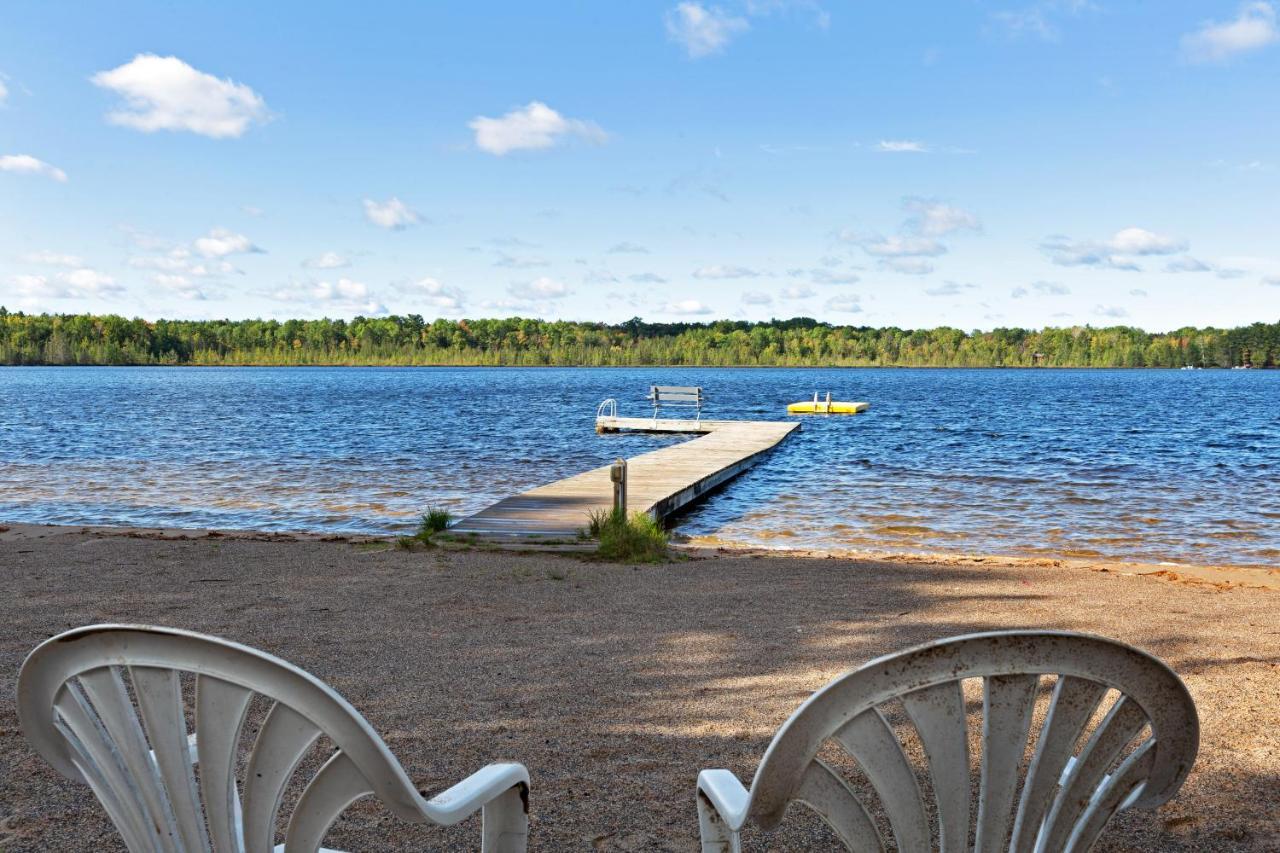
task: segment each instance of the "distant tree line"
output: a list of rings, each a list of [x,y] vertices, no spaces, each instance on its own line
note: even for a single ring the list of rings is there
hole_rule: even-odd
[[[1274,367],[1280,364],[1280,321],[1227,329],[1189,327],[1159,334],[1125,326],[966,331],[947,327],[919,330],[830,325],[807,317],[764,322],[648,323],[637,317],[619,324],[523,319],[427,320],[416,314],[347,320],[141,320],[112,315],[12,313],[0,306],[0,365],[523,365],[600,366],[655,365],[745,366],[1150,367]]]

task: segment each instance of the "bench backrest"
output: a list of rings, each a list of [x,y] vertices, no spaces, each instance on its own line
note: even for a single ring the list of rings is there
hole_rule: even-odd
[[[670,405],[701,406],[703,397],[701,387],[693,386],[655,386],[650,387],[649,399],[655,406]]]

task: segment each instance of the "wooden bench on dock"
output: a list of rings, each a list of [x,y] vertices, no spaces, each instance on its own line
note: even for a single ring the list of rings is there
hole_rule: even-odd
[[[650,387],[648,398],[653,408],[653,422],[657,423],[661,409],[665,407],[692,407],[696,410],[695,421],[700,423],[703,400],[702,388],[697,386],[659,386],[655,385]]]

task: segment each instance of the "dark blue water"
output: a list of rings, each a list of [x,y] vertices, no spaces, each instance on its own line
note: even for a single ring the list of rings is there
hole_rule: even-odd
[[[1200,371],[654,369],[0,368],[0,520],[53,523],[374,532],[406,530],[428,504],[465,514],[510,494],[680,439],[593,433],[596,403],[617,396],[623,415],[647,413],[642,394],[649,384],[699,384],[707,390],[709,418],[784,418],[785,404],[831,389],[836,399],[871,401],[871,412],[856,416],[803,418],[804,428],[752,471],[677,521],[678,532],[703,539],[797,548],[1088,556],[1199,563],[1280,565],[1280,371]]]

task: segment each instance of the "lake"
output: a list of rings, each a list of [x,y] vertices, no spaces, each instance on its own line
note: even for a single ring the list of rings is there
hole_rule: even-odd
[[[675,436],[597,435],[592,428],[596,404],[617,397],[621,415],[645,415],[648,384],[702,385],[710,418],[782,419],[786,403],[831,390],[835,399],[869,401],[873,408],[860,416],[802,417],[803,428],[754,469],[673,522],[677,532],[693,537],[773,547],[1094,557],[1177,562],[1280,566],[1280,371],[608,368],[0,368],[0,521],[47,523],[380,533],[406,531],[429,504],[463,515],[516,492],[675,441]]]

